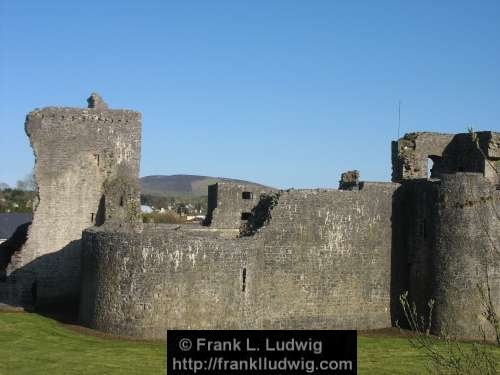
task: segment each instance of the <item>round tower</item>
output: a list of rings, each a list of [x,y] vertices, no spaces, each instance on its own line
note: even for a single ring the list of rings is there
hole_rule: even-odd
[[[456,173],[442,176],[439,192],[439,203],[437,215],[436,242],[433,272],[433,287],[435,302],[433,322],[433,330],[435,334],[456,336],[461,338],[482,339],[484,331],[488,339],[495,340],[495,332],[486,319],[488,304],[500,315],[500,192],[480,173]]]

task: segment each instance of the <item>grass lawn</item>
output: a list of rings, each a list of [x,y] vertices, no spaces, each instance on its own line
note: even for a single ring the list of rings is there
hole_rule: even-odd
[[[80,333],[51,319],[36,314],[0,312],[0,374],[104,374],[164,374],[166,370],[166,344],[162,343],[118,340]],[[359,374],[426,374],[425,358],[409,345],[407,339],[398,337],[366,335],[360,334],[358,338],[358,358]],[[500,350],[496,351],[500,362]]]

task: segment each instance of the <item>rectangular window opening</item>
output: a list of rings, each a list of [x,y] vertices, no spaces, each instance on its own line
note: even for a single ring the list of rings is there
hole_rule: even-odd
[[[244,191],[246,192],[242,192],[242,199],[248,200],[253,199],[253,194],[252,192]]]

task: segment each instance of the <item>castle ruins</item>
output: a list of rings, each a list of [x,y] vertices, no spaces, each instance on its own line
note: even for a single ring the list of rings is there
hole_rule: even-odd
[[[208,188],[208,214],[203,226],[142,224],[139,208],[139,172],[141,115],[135,111],[109,109],[96,93],[89,98],[89,108],[37,108],[26,117],[26,130],[36,157],[37,202],[32,223],[22,246],[13,249],[0,244],[1,273],[0,302],[23,306],[47,304],[68,300],[78,301],[80,322],[89,327],[114,334],[157,339],[165,338],[165,329],[351,329],[365,330],[387,328],[402,320],[398,296],[406,290],[423,314],[430,299],[436,300],[432,331],[438,335],[445,331],[460,338],[481,339],[481,326],[490,340],[495,335],[485,320],[478,286],[488,286],[494,307],[500,312],[500,133],[488,131],[453,135],[424,132],[407,134],[392,144],[393,182],[361,182],[357,170],[343,174],[339,189],[275,190],[221,182]],[[428,176],[429,159],[434,163]]]

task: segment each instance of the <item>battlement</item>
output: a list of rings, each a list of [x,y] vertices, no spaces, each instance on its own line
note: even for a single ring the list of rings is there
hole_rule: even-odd
[[[46,108],[36,109],[30,112],[27,116],[27,121],[28,123],[35,119],[51,120],[55,123],[60,124],[60,120],[66,123],[73,121],[113,122],[121,123],[120,122],[128,123],[134,121],[141,121],[141,113],[132,110],[112,109],[100,109],[86,108],[86,109],[66,107],[44,107]]]

